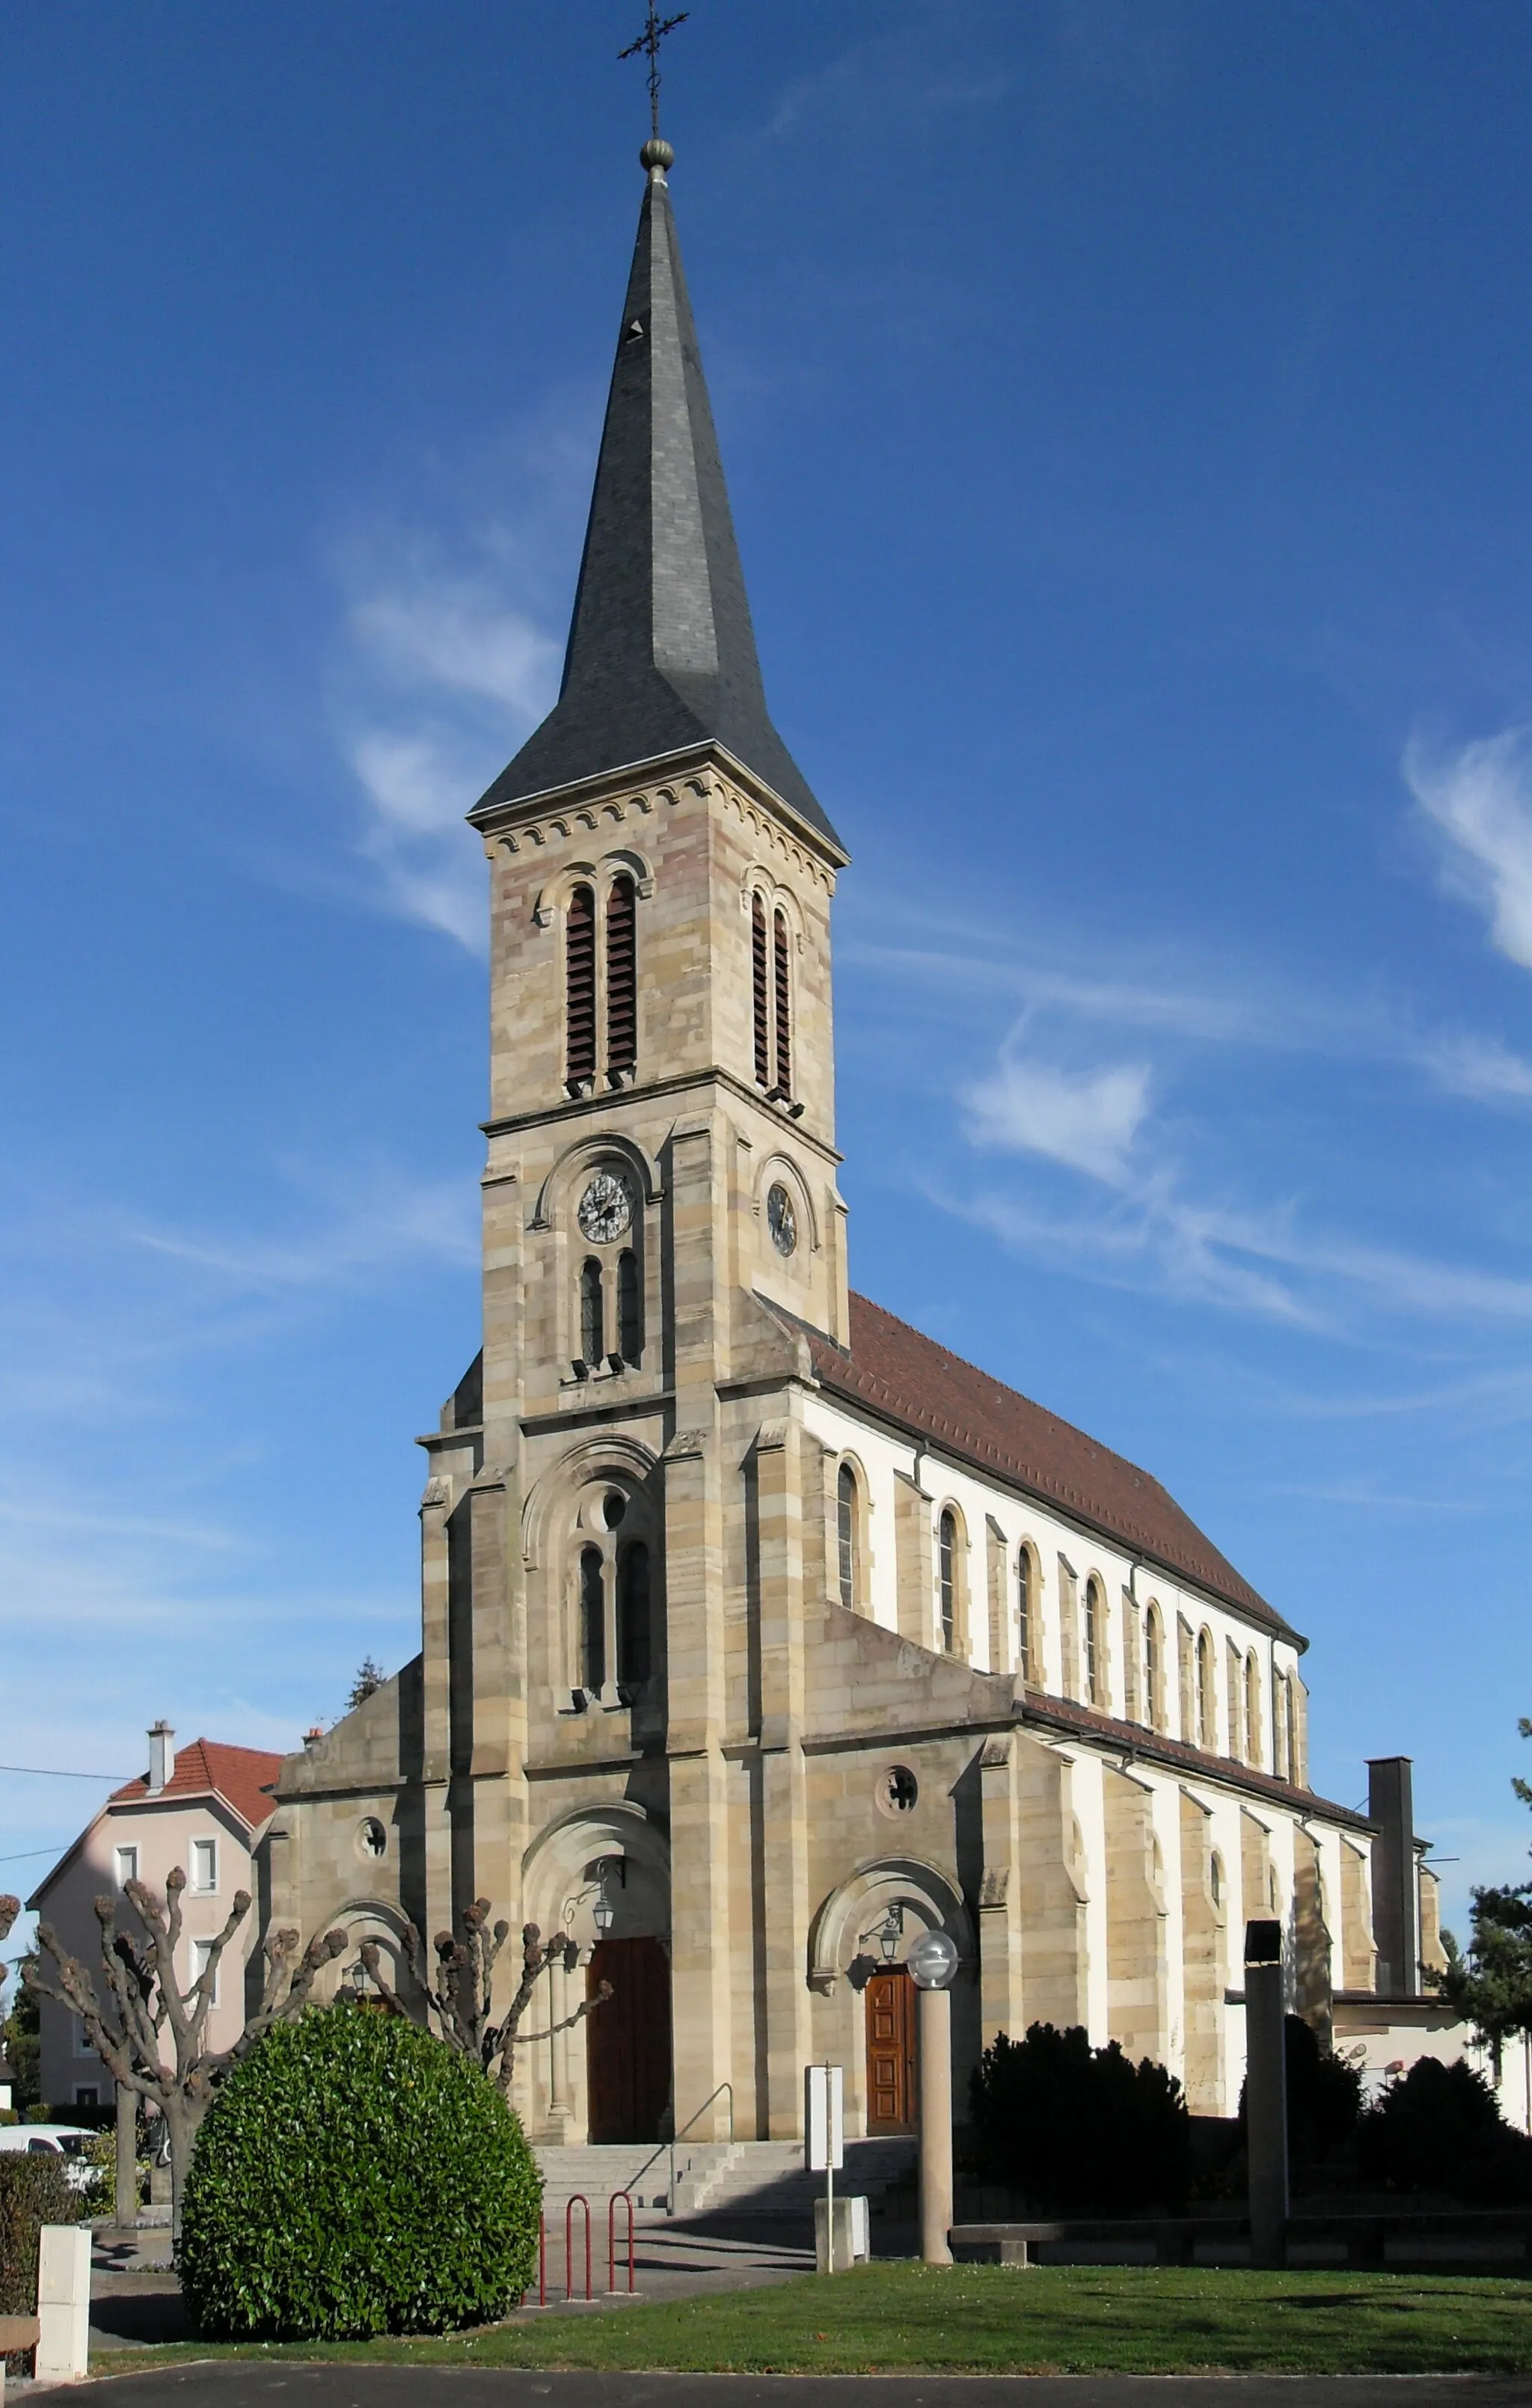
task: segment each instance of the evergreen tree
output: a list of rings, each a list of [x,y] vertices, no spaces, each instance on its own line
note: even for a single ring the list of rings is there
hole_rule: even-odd
[[[1442,1996],[1488,2047],[1498,2081],[1505,2041],[1518,2034],[1532,2034],[1532,1882],[1500,1887],[1476,1886],[1471,1892],[1471,1926],[1468,1948],[1464,1952],[1449,1931],[1441,1937],[1448,1963],[1444,1972],[1433,1978]],[[1532,1784],[1513,1776],[1511,1786],[1521,1801],[1532,1807]],[[1520,1736],[1532,1739],[1532,1720],[1523,1716],[1519,1722]]]
[[[346,1709],[349,1713],[356,1709],[383,1685],[386,1678],[382,1669],[369,1653],[365,1657],[357,1672],[346,1702]]]

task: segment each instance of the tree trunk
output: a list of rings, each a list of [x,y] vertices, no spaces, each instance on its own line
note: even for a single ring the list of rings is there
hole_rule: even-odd
[[[116,2148],[114,2217],[119,2229],[131,2229],[136,2223],[138,2208],[138,2183],[136,2155],[137,2096],[124,2084],[116,2085]]]
[[[174,2243],[179,2243],[184,2190],[206,2104],[179,2098],[162,2109],[167,2123],[171,2177],[172,2238]]]

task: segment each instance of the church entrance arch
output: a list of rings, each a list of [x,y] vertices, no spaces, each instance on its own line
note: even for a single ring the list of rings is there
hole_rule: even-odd
[[[525,2091],[519,2100],[535,2141],[658,2141],[666,2119],[671,2094],[670,1917],[669,1848],[664,1830],[637,1803],[616,1799],[572,1809],[547,1827],[526,1853],[523,1893],[529,1922],[577,1943],[579,1971],[555,1974],[549,1999],[553,2026],[565,2026],[524,2052]],[[611,1994],[570,2026],[580,2003],[594,2001],[605,1981]]]
[[[866,2070],[866,2128],[869,2136],[907,2134],[916,2129],[916,2007],[914,1984],[903,1965],[881,1968],[868,1976],[864,1993]]]

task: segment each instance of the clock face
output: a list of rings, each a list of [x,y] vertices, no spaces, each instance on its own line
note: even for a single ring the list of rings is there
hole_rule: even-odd
[[[600,1244],[613,1242],[629,1228],[632,1218],[632,1199],[624,1181],[613,1172],[603,1170],[593,1175],[581,1197],[578,1210],[579,1229],[589,1241]]]
[[[769,1232],[775,1247],[785,1258],[794,1253],[798,1242],[795,1211],[791,1196],[784,1186],[780,1183],[772,1185],[766,1200],[766,1214]]]

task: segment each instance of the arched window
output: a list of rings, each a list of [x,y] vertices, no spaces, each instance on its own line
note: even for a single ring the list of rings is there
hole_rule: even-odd
[[[618,1680],[623,1690],[635,1690],[650,1678],[651,1641],[649,1550],[642,1541],[632,1541],[622,1548],[618,1559],[617,1601]]]
[[[605,1603],[602,1553],[594,1545],[582,1550],[580,1560],[580,1633],[581,1685],[588,1691],[598,1692],[606,1685]]]
[[[611,1075],[627,1074],[636,1068],[637,1055],[636,885],[632,876],[623,873],[614,880],[608,896],[606,927],[607,961],[607,1070]]]
[[[957,1527],[955,1516],[949,1509],[941,1513],[938,1530],[938,1561],[941,1633],[943,1648],[949,1653],[955,1652],[957,1633]]]
[[[857,1606],[857,1541],[858,1495],[856,1474],[851,1464],[842,1462],[838,1469],[837,1490],[838,1573],[840,1602],[847,1611],[855,1611]]]
[[[1164,1691],[1164,1660],[1163,1629],[1158,1607],[1152,1602],[1146,1613],[1144,1629],[1145,1719],[1152,1728],[1163,1728]]]
[[[1035,1569],[1031,1550],[1024,1544],[1019,1553],[1017,1567],[1017,1669],[1024,1680],[1030,1682],[1033,1678],[1034,1627],[1036,1608],[1035,1592]]]
[[[596,1257],[589,1257],[583,1264],[580,1276],[580,1330],[581,1358],[589,1369],[595,1369],[601,1364],[605,1351],[603,1282],[602,1265]]]
[[[1274,1695],[1276,1735],[1276,1771],[1280,1777],[1290,1782],[1294,1779],[1295,1753],[1292,1686],[1289,1676],[1285,1672],[1275,1675]]]
[[[752,898],[752,918],[753,1032],[754,1076],[759,1086],[769,1088],[771,1082],[769,1033],[769,979],[766,914],[758,892]]]
[[[566,933],[566,1080],[572,1088],[594,1077],[596,1065],[595,959],[595,896],[592,886],[582,883],[574,888],[567,907]]]
[[[1083,1613],[1083,1651],[1086,1700],[1095,1706],[1101,1703],[1102,1680],[1101,1643],[1103,1615],[1100,1584],[1094,1575],[1087,1580]]]
[[[638,1261],[633,1250],[623,1250],[618,1261],[618,1350],[624,1363],[635,1366],[640,1364],[643,1349],[643,1320]]]
[[[775,1041],[776,1092],[784,1098],[793,1093],[791,1033],[790,941],[788,923],[784,912],[779,909],[774,918],[774,955],[776,1016]]]
[[[1210,1635],[1205,1627],[1198,1636],[1196,1659],[1197,1727],[1199,1743],[1207,1751],[1214,1747],[1213,1653]]]
[[[1246,1656],[1244,1671],[1247,1760],[1257,1769],[1262,1765],[1264,1756],[1261,1728],[1261,1700],[1259,1667],[1256,1654],[1253,1649]]]

